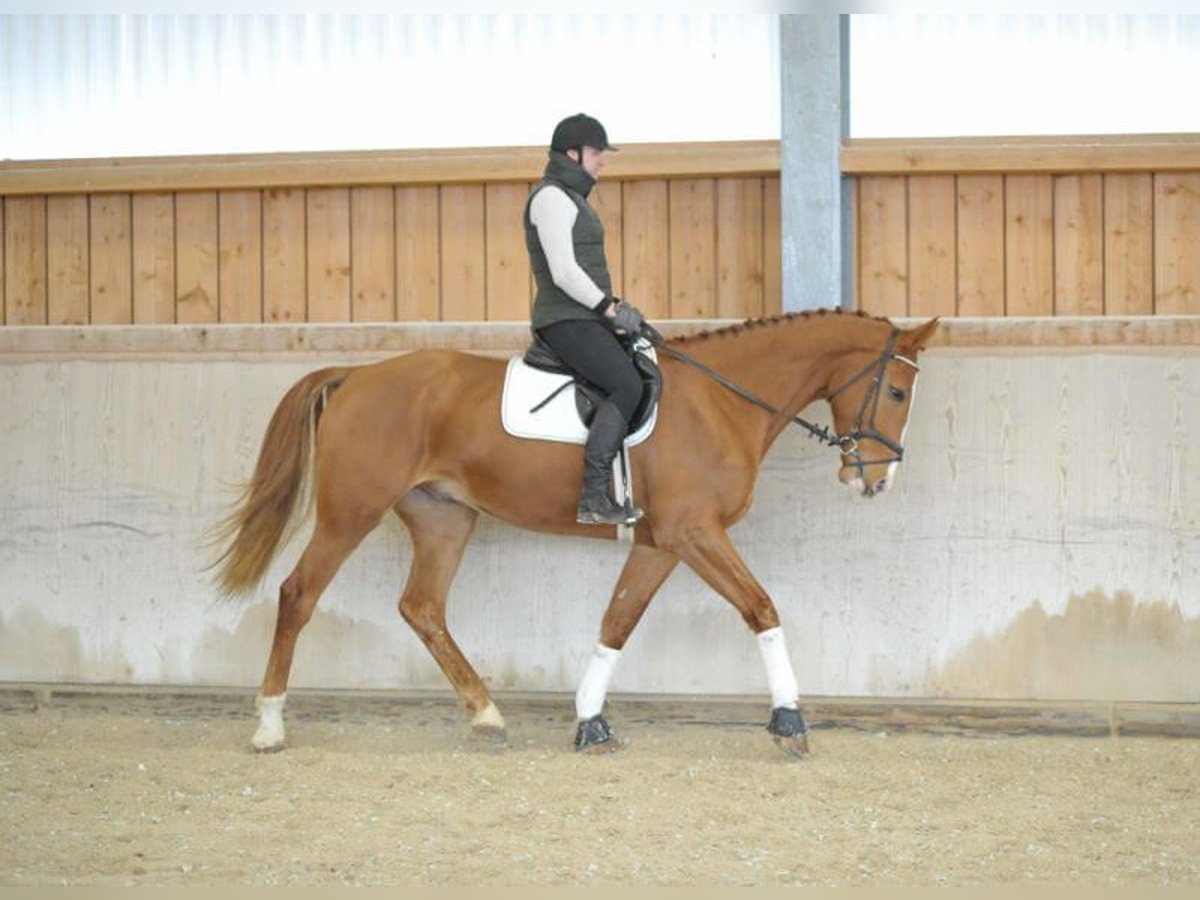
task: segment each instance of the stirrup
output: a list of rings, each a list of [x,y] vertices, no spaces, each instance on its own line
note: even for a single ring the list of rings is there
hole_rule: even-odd
[[[630,509],[615,503],[606,496],[599,500],[581,500],[577,509],[577,523],[582,524],[617,525],[634,525],[642,518],[643,512],[640,508],[634,507]]]

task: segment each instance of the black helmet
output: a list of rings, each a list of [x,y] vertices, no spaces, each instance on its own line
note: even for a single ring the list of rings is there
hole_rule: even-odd
[[[578,113],[562,120],[555,128],[551,141],[550,148],[560,152],[588,145],[598,150],[617,150],[609,144],[606,132],[603,126],[598,120],[583,113]]]

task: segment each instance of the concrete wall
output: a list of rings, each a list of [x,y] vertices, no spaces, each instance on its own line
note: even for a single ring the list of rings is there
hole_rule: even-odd
[[[897,490],[870,501],[851,496],[835,481],[835,455],[797,433],[785,433],[767,458],[752,512],[734,531],[735,542],[780,606],[803,690],[812,695],[1195,701],[1200,695],[1200,320],[946,321],[924,364]],[[244,603],[218,602],[204,570],[203,535],[253,464],[268,415],[284,390],[300,375],[326,362],[373,359],[404,348],[442,343],[505,355],[523,344],[524,325],[461,326],[0,329],[0,680],[256,685],[266,662],[277,586],[300,548],[289,544],[258,595]],[[451,595],[451,629],[497,689],[573,690],[625,552],[616,544],[529,534],[483,519]],[[339,574],[300,643],[293,686],[443,689],[443,678],[394,610],[410,551],[402,527],[390,520],[369,537]],[[681,568],[671,577],[627,648],[612,689],[627,692],[758,693],[766,689],[756,646],[735,612],[692,574]],[[825,422],[824,404],[808,411]]]

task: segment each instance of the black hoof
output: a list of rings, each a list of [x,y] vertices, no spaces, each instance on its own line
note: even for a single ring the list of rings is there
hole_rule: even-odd
[[[574,743],[575,752],[599,753],[612,752],[615,748],[614,735],[603,715],[597,714],[591,718],[579,723]]]
[[[794,758],[802,758],[809,753],[807,736],[809,729],[800,710],[786,707],[774,708],[770,721],[766,727],[776,745],[785,753]]]

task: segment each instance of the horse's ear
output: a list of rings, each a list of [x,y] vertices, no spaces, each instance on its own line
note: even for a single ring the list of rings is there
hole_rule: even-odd
[[[902,339],[902,345],[914,354],[924,350],[933,335],[937,329],[940,321],[940,317],[934,317],[925,324],[904,332]]]

